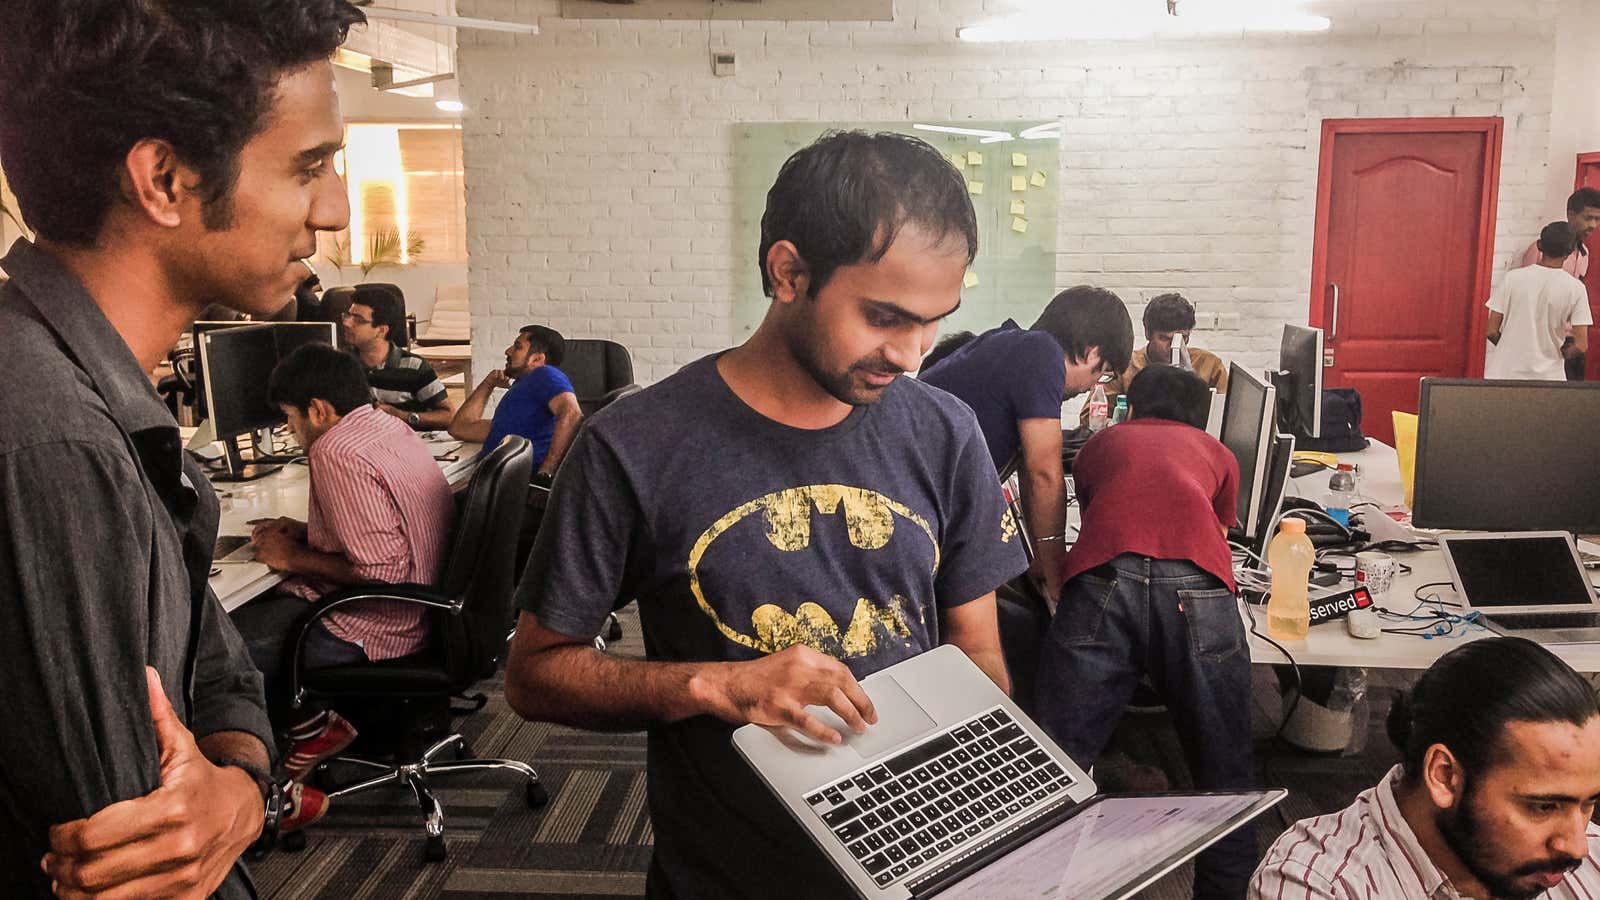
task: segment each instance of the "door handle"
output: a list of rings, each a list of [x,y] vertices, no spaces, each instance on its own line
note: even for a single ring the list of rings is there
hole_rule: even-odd
[[[1330,282],[1330,286],[1332,290],[1332,308],[1330,326],[1328,333],[1328,339],[1330,342],[1337,339],[1337,333],[1339,314],[1339,289],[1337,284]]]

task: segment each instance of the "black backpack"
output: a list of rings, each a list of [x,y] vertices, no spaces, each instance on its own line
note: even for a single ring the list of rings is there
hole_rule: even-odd
[[[1336,388],[1323,391],[1321,401],[1321,438],[1296,437],[1296,449],[1327,452],[1354,452],[1366,449],[1367,441],[1361,429],[1362,415],[1362,404],[1359,392],[1351,388]]]

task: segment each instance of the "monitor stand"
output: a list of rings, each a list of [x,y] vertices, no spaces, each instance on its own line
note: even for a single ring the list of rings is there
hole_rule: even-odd
[[[237,482],[250,481],[263,477],[279,470],[283,466],[254,463],[247,464],[243,462],[237,437],[231,437],[223,441],[225,452],[226,470],[209,476],[213,482]]]

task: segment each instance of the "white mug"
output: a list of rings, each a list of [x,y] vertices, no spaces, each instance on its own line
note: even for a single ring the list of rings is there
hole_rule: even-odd
[[[1355,578],[1357,586],[1366,587],[1375,602],[1382,602],[1391,587],[1397,568],[1394,558],[1388,554],[1374,551],[1367,551],[1356,554],[1356,569]]]

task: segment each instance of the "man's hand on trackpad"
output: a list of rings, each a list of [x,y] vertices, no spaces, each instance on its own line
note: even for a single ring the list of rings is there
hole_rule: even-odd
[[[711,665],[697,675],[690,689],[700,696],[708,711],[729,723],[789,727],[817,741],[838,745],[844,740],[840,728],[825,723],[805,708],[809,706],[827,707],[851,731],[861,733],[878,719],[871,700],[845,664],[804,645],[796,645],[759,660]]]

